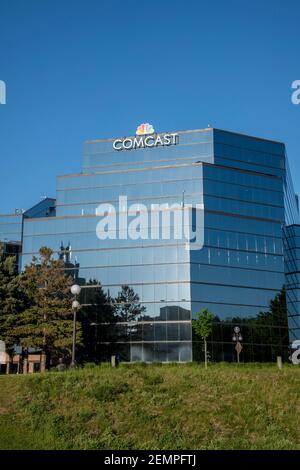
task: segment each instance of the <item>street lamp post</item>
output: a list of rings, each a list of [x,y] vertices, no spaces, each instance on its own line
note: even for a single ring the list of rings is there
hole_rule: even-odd
[[[76,338],[76,321],[77,311],[80,307],[80,305],[77,299],[80,293],[81,289],[80,285],[75,284],[71,286],[71,292],[74,296],[74,300],[72,301],[73,321],[73,335],[72,348],[72,352],[71,367],[75,367],[76,363],[75,358]]]
[[[239,364],[240,360],[239,359],[240,353],[242,350],[242,346],[240,342],[240,341],[244,340],[243,339],[240,332],[240,329],[237,325],[235,328],[234,326],[234,331],[232,339],[236,344],[235,347],[235,349],[237,353],[237,361]]]

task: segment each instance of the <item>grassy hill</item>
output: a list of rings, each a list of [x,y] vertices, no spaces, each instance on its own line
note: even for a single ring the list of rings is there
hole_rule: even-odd
[[[286,366],[280,371],[273,365],[245,365],[227,364],[211,365],[207,371],[201,365],[122,365],[115,370],[105,365],[64,372],[52,372],[27,376],[0,376],[0,449],[192,449],[300,449],[300,367]]]

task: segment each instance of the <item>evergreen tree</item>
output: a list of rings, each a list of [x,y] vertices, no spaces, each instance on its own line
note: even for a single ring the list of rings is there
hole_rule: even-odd
[[[72,295],[70,291],[70,287],[73,280],[64,273],[64,264],[62,260],[54,260],[52,257],[53,253],[51,249],[42,246],[39,252],[39,259],[33,257],[31,264],[26,267],[24,273],[20,274],[19,283],[21,290],[26,292],[29,300],[29,304],[25,310],[18,314],[18,322],[15,328],[15,333],[19,339],[19,345],[25,348],[32,347],[42,349],[46,355],[48,365],[51,358],[62,356],[66,356],[71,355],[72,343],[73,316],[71,307],[72,301]],[[81,327],[79,321],[77,324],[77,343],[81,344]]]
[[[146,307],[141,305],[139,295],[135,293],[134,289],[127,285],[123,285],[121,290],[113,301],[114,305],[116,321],[125,323],[124,325],[119,327],[119,334],[118,332],[119,339],[128,340],[130,333],[130,323],[136,322],[138,318],[146,309]]]
[[[104,359],[108,359],[111,354],[110,345],[115,339],[115,325],[116,319],[113,301],[108,294],[105,293],[101,285],[97,280],[91,279],[86,286],[81,292],[80,304],[85,304],[79,311],[78,318],[82,326],[83,345],[80,351],[81,359],[97,362]]]
[[[4,245],[0,244],[0,339],[5,342],[7,353],[12,357],[14,346],[18,344],[19,340],[15,327],[17,326],[20,312],[28,305],[28,300],[26,294],[20,288],[18,281],[17,265],[15,256],[5,256],[3,246]]]
[[[140,304],[140,299],[138,294],[134,292],[134,289],[127,285],[122,285],[122,289],[114,300],[115,310],[115,314],[118,321],[128,322],[134,321],[147,309]]]
[[[288,353],[289,340],[288,329],[288,319],[286,296],[286,291],[284,286],[281,291],[270,301],[268,311],[259,312],[256,316],[240,318],[236,316],[220,322],[222,329],[222,337],[219,341],[230,342],[233,332],[233,327],[237,325],[241,327],[241,331],[243,338],[243,356],[245,361],[249,360],[264,361],[273,361],[276,356],[282,356],[287,359]],[[213,329],[214,341],[217,336],[216,330],[220,326],[214,322]]]
[[[251,323],[253,326],[253,342],[257,344],[261,344],[261,353],[264,360],[272,361],[277,355],[286,355],[289,342],[288,333],[288,319],[286,297],[286,292],[284,286],[281,291],[270,302],[268,311],[264,312],[260,312],[256,318],[252,319]],[[272,345],[272,349],[271,351],[268,345]]]

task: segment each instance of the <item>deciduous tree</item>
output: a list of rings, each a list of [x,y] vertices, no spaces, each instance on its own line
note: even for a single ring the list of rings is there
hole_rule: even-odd
[[[207,368],[207,337],[211,335],[213,328],[213,322],[214,316],[207,308],[203,308],[196,314],[196,318],[192,323],[195,333],[203,339],[204,345],[205,368]]]

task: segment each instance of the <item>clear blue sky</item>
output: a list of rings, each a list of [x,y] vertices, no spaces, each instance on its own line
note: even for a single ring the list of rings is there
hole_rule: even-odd
[[[55,196],[55,175],[80,171],[82,140],[94,138],[107,138],[122,135],[132,135],[139,123],[147,121],[153,124],[157,131],[191,129],[212,126],[282,141],[286,143],[296,191],[300,192],[300,165],[299,161],[300,107],[291,104],[291,83],[300,77],[300,4],[298,0],[287,1],[229,0],[225,1],[179,0],[150,1],[110,0],[0,0],[0,80],[5,80],[7,87],[7,105],[0,105],[0,213],[8,213],[19,207],[27,208],[39,201],[42,195]]]

